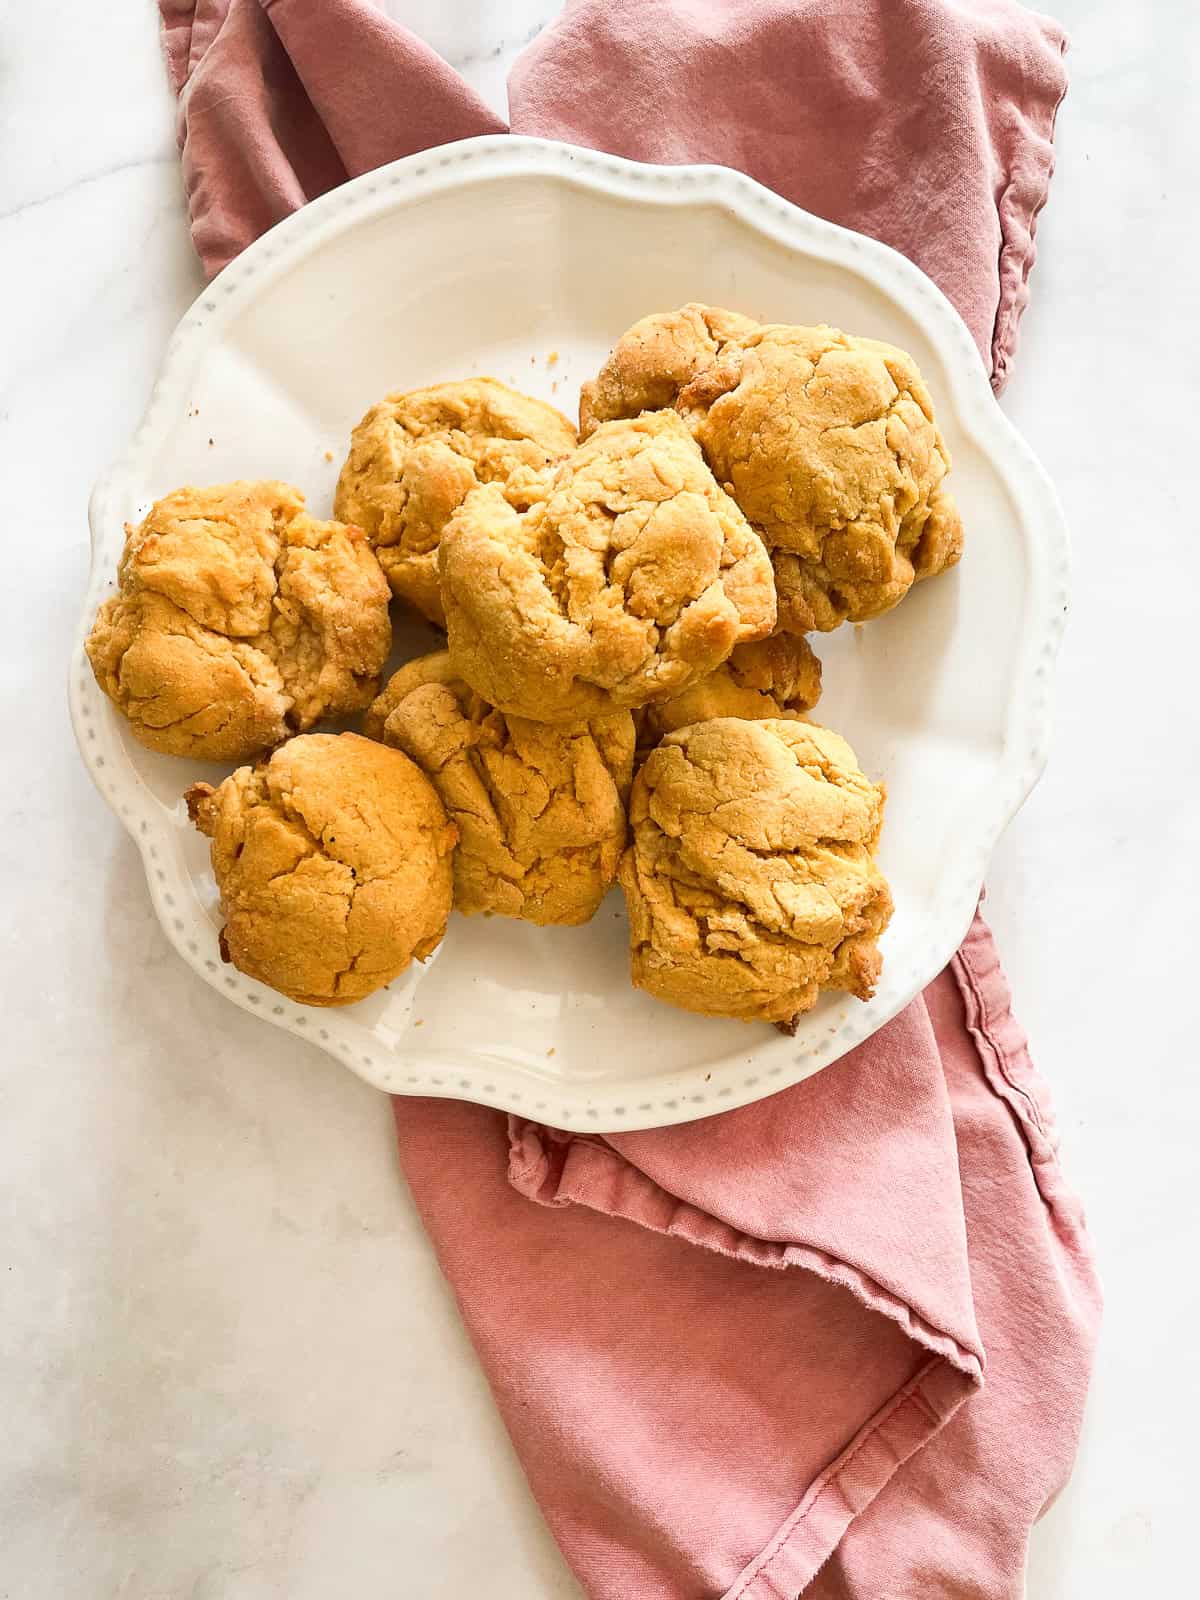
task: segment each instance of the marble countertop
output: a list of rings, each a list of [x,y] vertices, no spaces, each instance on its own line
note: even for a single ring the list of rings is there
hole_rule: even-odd
[[[84,0],[0,9],[0,478],[10,573],[0,592],[6,781],[0,791],[5,1002],[0,1090],[3,1448],[0,1452],[0,1594],[61,1600],[325,1600],[331,1595],[512,1599],[579,1596],[534,1508],[397,1171],[387,1101],[316,1052],[229,1007],[173,956],[153,916],[135,849],[89,785],[65,720],[65,658],[86,566],[89,485],[135,427],[170,330],[202,283],[187,234],[169,99],[149,0],[120,0],[99,28]],[[1037,1600],[1184,1592],[1200,1399],[1190,1347],[1197,1323],[1195,1159],[1200,1113],[1196,1033],[1181,1007],[1194,985],[1200,767],[1194,708],[1195,512],[1190,483],[1200,350],[1190,259],[1200,248],[1200,137],[1190,65],[1200,53],[1200,14],[1186,1],[1059,0],[1053,8],[1072,33],[1071,90],[1060,117],[1059,159],[1015,375],[1004,404],[1054,475],[1076,537],[1075,601],[1059,679],[1057,740],[1046,778],[1004,837],[991,870],[989,910],[1039,1063],[1056,1092],[1069,1175],[1086,1200],[1110,1302],[1079,1466],[1070,1487],[1033,1535],[1028,1591]],[[508,63],[557,8],[555,0],[394,0],[392,7],[502,109]]]

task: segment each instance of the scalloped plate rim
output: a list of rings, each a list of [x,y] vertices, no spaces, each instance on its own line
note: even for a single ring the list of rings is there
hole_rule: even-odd
[[[1069,560],[1068,531],[1053,486],[1036,457],[994,399],[974,342],[959,315],[921,270],[888,246],[807,213],[741,173],[711,164],[659,168],[554,141],[511,135],[489,135],[417,153],[355,178],[280,221],[204,287],[170,338],[143,417],[128,447],[98,479],[90,498],[91,564],[71,658],[68,694],[72,724],[82,757],[96,786],[139,848],[156,913],[170,942],[201,977],[240,1006],[317,1045],[369,1082],[389,1093],[462,1098],[579,1131],[667,1126],[734,1108],[786,1088],[837,1060],[894,1016],[947,964],[971,923],[990,851],[1045,769],[1050,729],[1050,681],[1067,611]],[[187,380],[228,316],[252,299],[260,286],[360,222],[430,193],[497,176],[539,175],[648,205],[723,205],[745,226],[799,255],[809,254],[858,273],[917,322],[943,357],[958,422],[999,474],[1022,511],[1032,604],[1025,618],[1024,693],[1012,693],[1005,742],[1007,775],[991,814],[978,828],[973,867],[940,913],[939,934],[901,978],[887,975],[875,1000],[856,1007],[823,1044],[738,1085],[719,1065],[706,1083],[697,1069],[653,1079],[653,1086],[537,1082],[497,1058],[477,1082],[437,1056],[407,1049],[384,1066],[374,1059],[388,1053],[371,1029],[353,1018],[354,1007],[323,1010],[299,1006],[259,984],[235,981],[200,947],[206,936],[183,918],[177,897],[188,894],[160,862],[159,849],[173,850],[172,831],[157,802],[146,806],[142,781],[117,739],[97,737],[88,698],[99,694],[82,650],[105,574],[100,568],[101,531],[152,440],[166,436]],[[127,770],[112,778],[105,759],[116,743]]]

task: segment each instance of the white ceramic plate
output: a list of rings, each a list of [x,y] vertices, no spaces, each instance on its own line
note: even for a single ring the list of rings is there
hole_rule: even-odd
[[[176,330],[144,421],[127,452],[97,485],[91,504],[92,570],[69,681],[73,724],[91,775],[140,848],[153,901],[169,939],[200,976],[242,1007],[318,1044],[369,1081],[391,1092],[456,1096],[507,1108],[571,1129],[631,1128],[683,1121],[756,1099],[811,1074],[872,1033],[942,969],[968,926],[995,839],[1036,781],[1045,759],[1051,670],[1066,607],[1066,531],[1047,477],[996,405],[968,331],[928,278],[888,248],[810,216],[739,174],[718,167],[650,167],[547,142],[499,135],[432,150],[355,180],[277,226],[213,281]],[[386,391],[488,373],[573,411],[579,385],[636,317],[695,298],[781,322],[826,322],[898,343],[919,360],[954,458],[953,481],[966,525],[966,556],[956,572],[921,586],[886,618],[815,640],[826,670],[818,716],[849,738],[868,774],[886,781],[890,796],[880,858],[896,897],[879,992],[871,1003],[827,995],[790,1039],[767,1027],[695,1017],[655,1002],[628,985],[624,911],[615,891],[589,926],[567,931],[456,915],[437,955],[371,999],[338,1011],[300,1007],[220,963],[217,900],[204,841],[188,825],[180,794],[196,778],[220,779],[221,770],[144,752],[95,685],[81,647],[96,607],[111,589],[125,523],[175,485],[272,476],[295,482],[325,515],[352,424]]]

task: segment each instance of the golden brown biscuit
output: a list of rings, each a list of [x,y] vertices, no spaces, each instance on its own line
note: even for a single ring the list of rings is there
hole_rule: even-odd
[[[328,716],[357,711],[372,698],[391,643],[387,585],[360,529],[310,518],[298,490],[276,482],[239,482],[202,489],[184,487],[156,503],[140,525],[128,527],[116,594],[101,606],[85,646],[99,685],[125,716],[138,742],[163,753],[215,760],[243,760]]]
[[[782,625],[800,632],[875,617],[895,605],[916,580],[953,566],[961,554],[962,528],[952,497],[941,485],[950,463],[926,387],[914,360],[893,346],[822,326],[750,325],[712,307],[691,306],[641,321],[622,338],[594,383],[585,386],[581,413],[586,431],[598,416],[633,415],[648,402],[673,405],[687,422],[714,472],[773,551],[780,589],[794,601],[782,608]],[[680,324],[694,331],[690,341],[678,334]],[[694,332],[697,325],[711,331],[707,342]]]
[[[798,635],[814,631],[828,632],[845,621],[861,622],[887,612],[905,596],[913,583],[945,571],[959,560],[962,549],[962,525],[953,497],[939,485],[929,497],[928,514],[913,545],[897,543],[891,552],[884,551],[881,543],[865,540],[849,548],[849,558],[844,561],[835,553],[831,560],[810,561],[795,552],[778,548],[771,552],[777,592],[779,629]]]
[[[630,807],[631,840],[619,870],[629,916],[633,983],[657,997],[698,1013],[789,1023],[814,1005],[822,989],[842,989],[866,999],[873,991],[881,961],[877,941],[891,914],[891,895],[873,860],[883,809],[883,791],[863,776],[851,749],[836,733],[802,721],[716,719],[668,734],[635,778]]]
[[[578,721],[667,698],[720,665],[738,643],[770,633],[776,619],[773,576],[764,546],[735,505],[715,482],[687,430],[673,411],[661,411],[602,426],[558,468],[541,500],[519,515],[494,487],[474,491],[451,520],[441,539],[438,561],[454,668],[490,705],[538,721]]]
[[[676,696],[657,705],[648,706],[639,713],[639,748],[653,747],[670,731],[718,717],[736,717],[750,719],[802,717],[817,704],[821,689],[821,663],[803,636],[786,633],[777,633],[769,637],[737,646],[723,665]]]
[[[752,333],[758,326],[751,319],[720,308],[691,303],[673,312],[652,314],[641,319],[622,336],[596,378],[582,384],[580,403],[580,435],[585,440],[604,421],[635,416],[644,411],[672,408],[681,390],[716,361],[729,340]]]
[[[414,959],[428,958],[443,936],[451,905],[451,859],[456,833],[430,783],[407,757],[355,734],[301,736],[286,743],[266,763],[239,768],[217,788],[197,783],[185,795],[192,820],[211,840],[212,864],[226,921],[221,938],[223,954],[241,971],[306,1005],[342,1005],[363,998],[394,979]]]
[[[429,777],[460,833],[454,860],[454,905],[463,913],[498,913],[540,924],[578,924],[590,920],[613,881],[625,839],[625,803],[632,774],[634,730],[628,711],[576,725],[546,725],[496,711],[453,675],[448,652],[437,652],[409,663],[395,673],[365,718],[365,730],[408,755]]]
[[[457,692],[463,686],[453,669],[448,650],[432,652],[407,662],[391,674],[376,697],[363,714],[362,729],[365,736],[380,742],[384,741],[387,720],[403,699],[419,687],[431,684],[443,684],[451,686]]]
[[[493,482],[517,510],[527,508],[547,469],[576,445],[575,429],[556,409],[488,377],[393,394],[371,408],[353,431],[350,452],[339,477],[334,502],[335,515],[364,528],[395,593],[436,624],[445,625],[437,573],[437,547],[443,527],[471,489]]]

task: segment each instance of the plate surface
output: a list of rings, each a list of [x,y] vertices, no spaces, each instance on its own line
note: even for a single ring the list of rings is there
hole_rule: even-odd
[[[994,842],[1044,765],[1051,671],[1066,607],[1066,529],[1045,473],[996,405],[968,331],[935,286],[897,253],[804,213],[741,175],[715,167],[650,167],[543,141],[496,135],[424,153],[357,179],[281,223],[213,281],[178,327],[136,439],[97,486],[91,502],[92,570],[69,681],[76,737],[95,782],[140,847],[155,908],[173,945],[203,978],[239,1005],[318,1044],[381,1089],[480,1100],[572,1129],[633,1128],[683,1121],[760,1098],[818,1070],[872,1033],[939,972],[967,929]],[[615,891],[589,926],[567,930],[455,915],[440,951],[375,997],[338,1011],[300,1007],[220,963],[217,900],[204,841],[189,827],[180,795],[197,777],[219,782],[223,770],[141,750],[95,684],[81,647],[97,606],[112,589],[124,526],[175,485],[273,476],[297,483],[317,515],[326,515],[351,426],[385,392],[476,374],[492,374],[573,413],[579,386],[633,319],[693,299],[725,305],[770,321],[827,322],[901,345],[917,358],[935,399],[966,529],[966,557],[953,573],[920,586],[886,618],[814,639],[826,671],[818,717],[850,739],[866,772],[889,787],[881,860],[897,901],[878,994],[871,1003],[827,995],[790,1039],[765,1026],[693,1017],[635,992],[628,983],[625,916]],[[397,630],[410,655],[432,642],[416,628]]]

